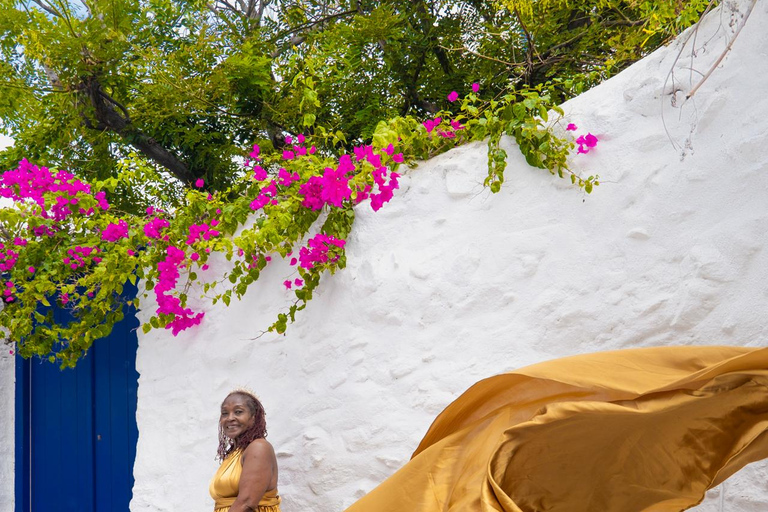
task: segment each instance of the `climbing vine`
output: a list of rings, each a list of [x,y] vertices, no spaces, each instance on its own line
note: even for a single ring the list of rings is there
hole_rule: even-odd
[[[484,184],[497,193],[505,180],[506,153],[499,145],[504,134],[514,138],[529,164],[566,178],[589,193],[599,183],[596,176],[582,177],[569,170],[568,158],[576,146],[581,154],[595,147],[598,139],[590,134],[573,137],[574,124],[563,127],[563,112],[551,99],[556,82],[481,99],[479,84],[473,84],[462,98],[454,90],[446,98],[456,107],[455,112],[443,111],[423,121],[407,115],[377,124],[370,143],[355,145],[350,153],[333,154],[316,148],[348,145],[343,133],[315,125],[311,112],[317,101],[310,80],[304,80],[305,123],[311,135],[285,134],[286,146],[280,150],[263,150],[258,143],[242,155],[243,175],[225,190],[208,193],[203,179],[198,179],[178,207],[150,206],[140,215],[121,211],[109,202],[116,191],[135,186],[147,191],[161,188],[162,178],[146,161],[135,154],[127,155],[117,176],[89,183],[64,170],[46,169],[26,160],[0,176],[0,196],[14,200],[14,207],[0,210],[0,264],[4,304],[0,317],[6,340],[22,357],[42,356],[72,367],[96,339],[106,336],[122,317],[126,303],[138,306],[139,298],[125,298],[123,285],[141,280],[143,297],[154,296],[157,308],[142,330],[169,329],[174,335],[203,321],[205,313],[189,307],[190,284],[198,282],[206,298],[229,305],[233,295],[240,299],[274,258],[285,258],[296,270],[296,276],[282,285],[293,292],[294,300],[267,329],[281,334],[313,297],[323,274],[345,268],[345,243],[353,227],[356,207],[382,208],[393,199],[403,167],[472,141],[488,141],[488,173]],[[219,253],[232,263],[222,277],[209,277],[209,259]],[[53,312],[58,308],[68,312],[66,321],[58,321]]]

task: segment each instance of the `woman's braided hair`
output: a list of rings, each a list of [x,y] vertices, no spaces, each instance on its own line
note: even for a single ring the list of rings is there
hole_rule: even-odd
[[[232,452],[239,449],[245,449],[250,443],[256,439],[263,438],[267,436],[265,413],[263,406],[254,394],[246,390],[238,389],[228,394],[225,400],[231,396],[238,395],[242,397],[245,401],[246,406],[254,417],[254,423],[240,435],[234,439],[228,438],[224,433],[223,428],[219,422],[219,444],[217,452],[217,460],[222,461]]]

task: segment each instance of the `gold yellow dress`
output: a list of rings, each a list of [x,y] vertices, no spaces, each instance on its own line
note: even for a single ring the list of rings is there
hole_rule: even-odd
[[[679,512],[700,503],[705,492],[750,462],[768,457],[768,349],[729,347],[668,347],[618,351],[578,356],[538,364],[478,382],[444,410],[433,423],[408,464],[352,506],[346,512]]]
[[[226,457],[211,481],[209,487],[210,496],[215,500],[214,512],[228,512],[231,506],[236,499],[239,491],[239,483],[242,471],[242,466],[241,462],[242,450],[235,450]],[[280,512],[280,507],[281,499],[277,493],[277,489],[267,491],[261,499],[255,512]]]

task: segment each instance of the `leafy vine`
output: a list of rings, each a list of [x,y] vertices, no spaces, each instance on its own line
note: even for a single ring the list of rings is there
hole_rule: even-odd
[[[158,307],[142,330],[165,328],[176,334],[201,322],[205,313],[193,311],[188,304],[189,283],[198,282],[213,303],[242,297],[274,257],[287,258],[299,276],[282,283],[296,298],[267,330],[283,334],[298,312],[306,307],[326,270],[332,273],[346,266],[345,242],[353,227],[356,206],[364,202],[377,211],[393,198],[400,176],[400,166],[425,159],[471,141],[488,140],[488,174],[483,183],[496,193],[503,185],[507,154],[499,145],[503,134],[513,137],[529,164],[570,179],[589,194],[599,182],[596,176],[582,177],[569,170],[568,157],[577,145],[581,154],[593,148],[598,140],[590,134],[575,139],[559,126],[564,112],[552,102],[554,83],[506,93],[487,101],[479,98],[480,84],[473,84],[465,98],[452,91],[447,100],[460,103],[455,115],[446,110],[423,122],[409,115],[378,123],[370,144],[354,145],[350,153],[343,152],[344,134],[316,126],[312,111],[317,102],[311,79],[303,79],[305,123],[313,135],[286,136],[287,148],[262,151],[257,143],[243,161],[244,176],[224,191],[206,193],[204,180],[198,180],[177,209],[149,207],[142,216],[116,210],[107,200],[118,189],[138,186],[148,190],[159,189],[162,179],[151,166],[134,154],[127,158],[118,177],[88,183],[65,171],[54,171],[23,160],[17,168],[0,175],[0,196],[12,199],[15,207],[0,210],[0,261],[4,304],[0,317],[6,340],[24,357],[42,356],[72,367],[96,339],[106,336],[123,316],[124,305],[130,301],[138,308],[139,298],[126,298],[123,293],[124,283],[143,280],[145,297],[153,293]],[[212,254],[222,253],[232,265],[219,281],[204,278]],[[54,317],[54,305],[69,311],[69,321],[57,323]],[[317,150],[313,142],[322,147],[339,147],[338,154]],[[309,237],[310,230],[322,217],[319,232]]]

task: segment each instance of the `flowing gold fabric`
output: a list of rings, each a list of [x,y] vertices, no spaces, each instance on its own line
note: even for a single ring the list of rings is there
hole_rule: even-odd
[[[678,512],[701,502],[706,491],[749,463],[768,456],[768,350],[736,347],[665,347],[608,352],[567,358],[539,364],[480,381],[449,405],[434,421],[409,463],[355,504],[346,512],[491,512]]]
[[[225,458],[211,481],[209,487],[209,492],[215,503],[214,512],[228,512],[231,506],[235,501],[238,495],[240,478],[242,473],[241,450],[235,450]],[[277,489],[267,491],[261,499],[255,512],[280,512],[280,507],[281,499],[277,493]]]

